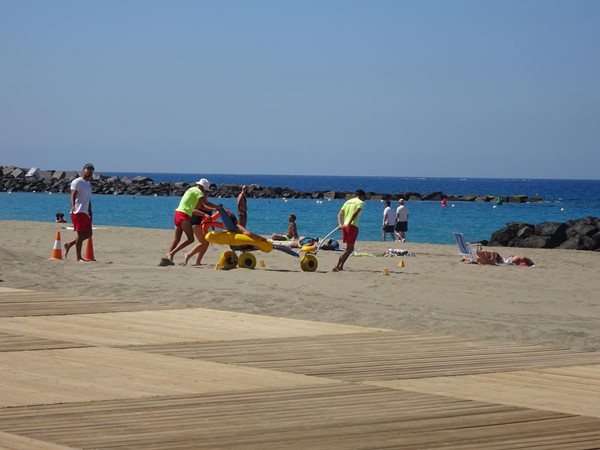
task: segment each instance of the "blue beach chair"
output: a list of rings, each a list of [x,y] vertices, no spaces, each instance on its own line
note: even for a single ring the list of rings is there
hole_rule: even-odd
[[[482,248],[480,243],[476,243],[472,244],[466,241],[465,237],[462,233],[454,232],[453,235],[459,249],[461,255],[469,257],[474,263],[476,260],[476,253]]]

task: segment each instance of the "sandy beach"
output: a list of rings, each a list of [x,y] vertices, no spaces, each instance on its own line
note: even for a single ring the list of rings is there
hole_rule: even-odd
[[[600,303],[598,274],[600,253],[579,251],[502,248],[485,248],[504,254],[525,254],[535,261],[536,267],[464,265],[460,263],[457,246],[404,243],[358,241],[356,250],[363,256],[352,256],[341,273],[330,273],[338,254],[332,251],[322,251],[317,255],[319,266],[315,273],[302,272],[298,259],[281,252],[254,253],[265,265],[254,269],[215,270],[219,255],[229,247],[211,245],[201,266],[157,266],[172,239],[172,230],[98,226],[93,238],[96,262],[77,264],[73,250],[64,261],[50,260],[56,232],[61,231],[63,255],[65,242],[74,238],[74,231],[61,229],[61,224],[17,221],[0,221],[2,244],[0,251],[0,287],[83,294],[97,297],[138,299],[148,303],[184,307],[196,307],[435,334],[495,339],[583,350],[600,350]],[[414,252],[414,257],[381,257],[389,247]],[[179,263],[184,259],[181,251],[174,262]],[[381,275],[386,268],[390,275]]]

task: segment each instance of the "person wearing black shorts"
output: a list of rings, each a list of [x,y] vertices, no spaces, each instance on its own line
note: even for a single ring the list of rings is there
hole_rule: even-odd
[[[386,242],[386,234],[390,234],[392,241],[396,241],[394,231],[395,217],[394,212],[390,205],[391,205],[390,200],[385,200],[385,206],[383,214],[382,231],[382,240]]]
[[[399,205],[396,211],[396,219],[395,230],[397,238],[400,242],[405,242],[406,238],[406,233],[408,229],[408,216],[409,218],[408,208],[403,204],[405,203],[404,199],[399,199]]]

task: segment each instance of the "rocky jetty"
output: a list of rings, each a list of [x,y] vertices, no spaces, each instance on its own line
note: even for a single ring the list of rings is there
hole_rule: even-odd
[[[0,166],[0,192],[39,192],[68,193],[71,181],[80,175],[77,171],[47,170],[43,171],[37,168],[25,169],[12,166]],[[155,183],[151,178],[140,176],[130,179],[126,177],[108,177],[95,172],[92,182],[94,194],[122,195],[180,196],[190,187],[189,183],[182,182],[168,183]],[[478,202],[492,202],[501,201],[507,203],[521,203],[542,201],[541,197],[528,197],[524,195],[503,196],[472,194],[463,196],[439,192],[434,192],[423,194],[412,192],[383,193],[367,192],[367,200],[397,200],[401,198],[411,201],[440,201],[445,199],[449,202],[459,201]],[[317,190],[308,192],[302,192],[286,187],[264,187],[250,183],[248,196],[252,198],[346,199],[353,196],[354,192]],[[224,184],[218,185],[212,184],[211,197],[222,198],[236,197],[240,193],[241,185]]]
[[[518,222],[508,223],[506,227],[494,232],[487,245],[494,246],[531,248],[551,248],[600,251],[600,218],[594,217],[586,217],[581,219],[571,220],[564,223],[554,222],[544,222],[536,225]]]

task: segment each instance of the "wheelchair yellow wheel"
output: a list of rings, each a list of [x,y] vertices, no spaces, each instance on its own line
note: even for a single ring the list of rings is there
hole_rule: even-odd
[[[253,269],[255,268],[256,264],[256,260],[255,256],[251,253],[250,253],[244,252],[246,253],[242,253],[238,259],[238,265],[240,268]]]
[[[219,263],[222,269],[224,270],[228,270],[233,268],[236,267],[237,263],[237,258],[234,252],[232,251],[227,251],[222,254],[221,255],[219,259]]]
[[[313,272],[317,270],[318,264],[317,257],[311,254],[307,254],[302,257],[300,262],[302,270],[308,272]]]

